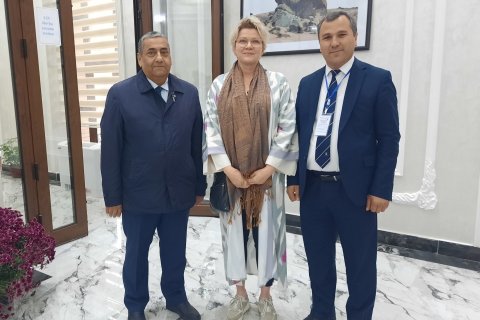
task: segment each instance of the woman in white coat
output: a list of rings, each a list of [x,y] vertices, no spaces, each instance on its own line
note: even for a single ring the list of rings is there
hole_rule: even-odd
[[[261,319],[275,320],[277,317],[270,293],[270,288],[274,280],[278,280],[282,285],[286,285],[286,241],[284,201],[285,175],[295,175],[298,148],[295,125],[295,108],[290,88],[286,79],[282,74],[265,70],[259,61],[265,50],[267,34],[263,25],[256,17],[250,16],[240,21],[231,37],[232,48],[237,60],[229,72],[219,76],[214,80],[209,91],[205,113],[206,149],[204,168],[206,174],[222,171],[226,174],[230,201],[230,212],[219,212],[221,226],[226,278],[230,283],[236,285],[236,294],[230,304],[227,316],[228,320],[242,319],[244,313],[250,308],[245,283],[248,262],[247,243],[251,231],[255,244],[260,295],[258,303]]]

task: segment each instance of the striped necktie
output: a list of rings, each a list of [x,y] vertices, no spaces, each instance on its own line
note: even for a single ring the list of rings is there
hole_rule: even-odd
[[[164,97],[162,95],[162,91],[165,90],[165,89],[160,86],[158,86],[155,88],[155,92],[161,97],[163,101],[165,101]]]
[[[315,160],[320,167],[323,168],[330,162],[330,154],[331,136],[334,118],[335,107],[336,105],[337,89],[338,91],[337,84],[336,76],[341,70],[331,70],[332,79],[328,87],[327,94],[323,111],[324,114],[330,114],[330,120],[328,130],[326,136],[317,136],[315,155]]]

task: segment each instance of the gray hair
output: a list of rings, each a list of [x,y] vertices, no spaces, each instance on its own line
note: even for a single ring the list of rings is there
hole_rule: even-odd
[[[235,48],[235,44],[239,34],[242,29],[254,29],[258,32],[262,42],[263,51],[265,51],[266,47],[268,34],[266,29],[263,23],[255,16],[251,15],[240,20],[233,32],[232,32],[230,40],[233,51]]]
[[[167,37],[163,34],[159,32],[155,31],[151,31],[146,33],[140,38],[139,42],[138,40],[137,53],[141,54],[143,50],[143,45],[144,41],[148,39],[155,38],[159,37],[167,39]]]
[[[357,33],[357,23],[356,19],[345,11],[333,11],[328,13],[325,17],[320,20],[317,26],[317,36],[321,35],[320,34],[320,29],[321,25],[325,22],[331,22],[337,19],[342,16],[344,16],[349,20],[351,29],[354,35],[358,34]]]

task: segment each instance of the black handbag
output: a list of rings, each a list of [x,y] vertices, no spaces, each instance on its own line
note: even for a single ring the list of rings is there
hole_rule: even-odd
[[[230,204],[228,190],[227,182],[227,178],[224,172],[218,172],[214,174],[214,178],[213,183],[210,189],[210,206],[215,209],[219,211],[226,212],[230,212]]]

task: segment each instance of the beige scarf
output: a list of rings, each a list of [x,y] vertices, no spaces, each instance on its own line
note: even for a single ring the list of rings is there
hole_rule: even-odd
[[[226,152],[233,167],[239,170],[245,178],[249,177],[253,172],[264,167],[269,151],[268,134],[271,104],[270,89],[265,69],[258,63],[247,94],[245,92],[243,75],[237,61],[228,74],[220,93],[217,107],[222,138]],[[237,188],[227,179],[232,210],[239,200],[242,208],[246,211],[247,223],[247,228],[250,229],[254,226],[258,226],[261,221],[260,217],[265,191],[273,186],[271,176],[263,185],[252,185],[246,189]]]

